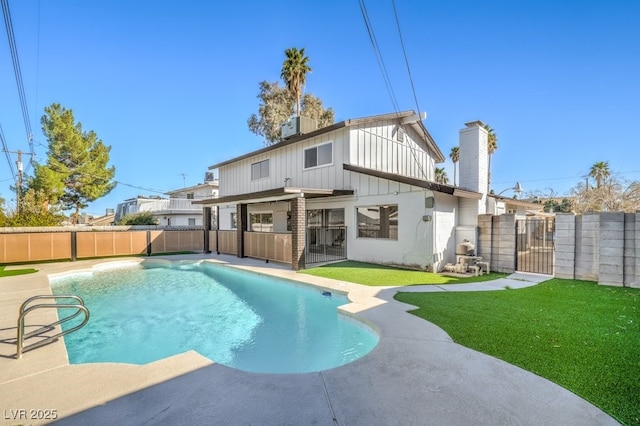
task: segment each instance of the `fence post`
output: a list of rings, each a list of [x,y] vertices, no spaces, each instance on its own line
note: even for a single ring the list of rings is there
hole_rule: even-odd
[[[211,218],[212,216],[211,211],[211,207],[203,207],[203,215],[204,237],[204,244],[203,251],[205,253],[211,253],[210,248],[210,235],[209,235],[211,228]]]
[[[146,231],[147,249],[147,256],[151,256],[152,252],[151,237],[151,231],[149,230]]]
[[[71,260],[76,262],[77,258],[77,235],[76,231],[71,231]]]

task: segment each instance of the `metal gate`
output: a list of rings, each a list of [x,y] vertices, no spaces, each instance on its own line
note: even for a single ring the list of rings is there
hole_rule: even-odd
[[[529,218],[516,221],[516,270],[522,272],[527,272],[553,275],[554,261],[554,246],[555,218],[552,217],[548,218]]]
[[[340,260],[344,260],[347,258],[346,233],[346,227],[342,226],[313,226],[306,229],[306,239],[305,260],[307,264]]]

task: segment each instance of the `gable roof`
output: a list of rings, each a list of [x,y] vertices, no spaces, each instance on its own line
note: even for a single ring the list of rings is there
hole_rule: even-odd
[[[312,132],[296,136],[249,153],[209,166],[209,170],[215,169],[253,156],[261,154],[306,140],[338,129],[373,123],[380,121],[397,119],[402,120],[412,117],[417,114],[412,110],[402,112],[385,114],[347,120],[322,128],[316,130]],[[422,140],[433,153],[437,164],[445,161],[445,157],[423,124],[421,120],[404,123],[414,129],[417,134],[422,136]]]

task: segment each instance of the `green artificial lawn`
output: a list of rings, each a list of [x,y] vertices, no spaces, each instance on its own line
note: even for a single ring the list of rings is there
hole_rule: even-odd
[[[553,381],[591,402],[624,424],[640,425],[640,289],[599,286],[594,282],[554,279],[535,286],[518,290],[458,293],[398,293],[395,299],[420,307],[412,313],[440,326],[459,344],[496,357]]]
[[[5,266],[0,266],[0,277],[13,276],[26,274],[33,273],[37,272],[37,270],[32,268],[24,269],[13,270],[9,270],[9,271],[5,270]]]
[[[372,264],[353,261],[345,261],[337,263],[313,268],[300,271],[301,273],[328,278],[372,286],[396,286],[419,285],[430,284],[434,285],[447,284],[454,284],[495,280],[495,279],[504,277],[508,274],[496,273],[492,273],[475,277],[462,278],[447,276],[439,274],[421,271],[397,268],[389,266]]]

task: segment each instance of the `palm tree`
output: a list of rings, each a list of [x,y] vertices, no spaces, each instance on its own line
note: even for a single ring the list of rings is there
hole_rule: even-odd
[[[450,154],[449,154],[454,166],[454,186],[457,186],[456,179],[457,174],[456,171],[457,167],[457,163],[459,160],[459,148],[457,145],[456,147],[452,147],[451,150]]]
[[[448,178],[446,172],[444,168],[437,168],[436,166],[435,171],[435,182],[441,184],[448,184]]]
[[[608,161],[601,161],[596,163],[590,168],[589,176],[593,177],[596,181],[596,188],[600,188],[603,180],[607,179],[611,174],[609,169],[609,165]]]
[[[497,140],[497,136],[494,131],[487,123],[484,126],[488,133],[487,147],[488,151],[488,174],[487,191],[489,192],[490,188],[491,170],[491,159],[492,155],[498,147]]]
[[[296,114],[300,116],[302,90],[306,80],[306,74],[312,71],[308,64],[309,58],[305,55],[304,48],[299,50],[295,47],[284,50],[286,58],[282,66],[281,77],[286,84],[287,88],[296,100]]]

